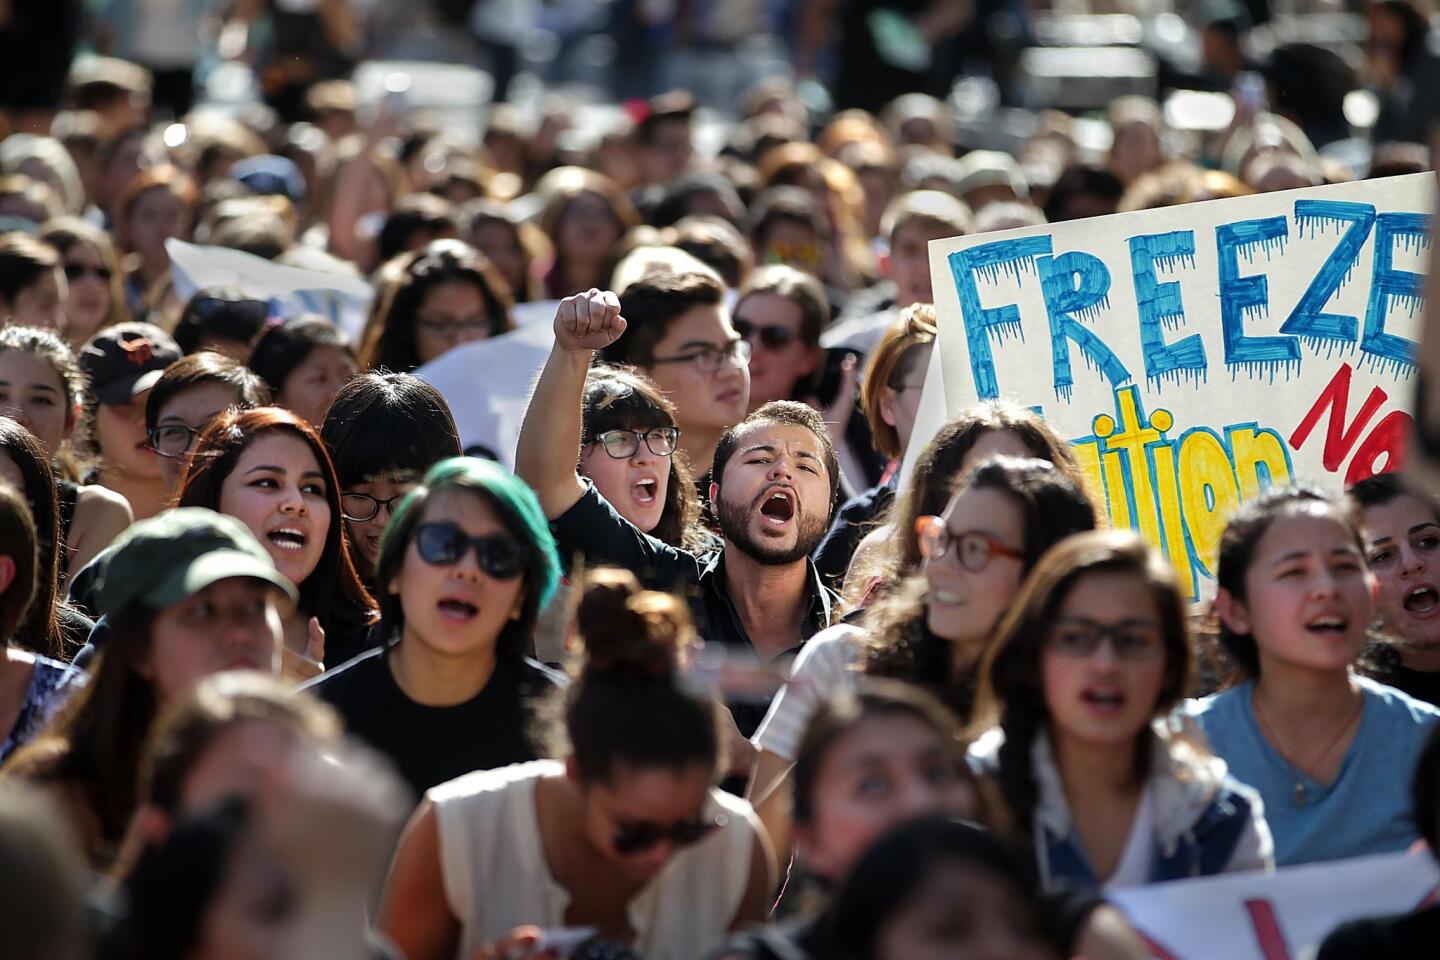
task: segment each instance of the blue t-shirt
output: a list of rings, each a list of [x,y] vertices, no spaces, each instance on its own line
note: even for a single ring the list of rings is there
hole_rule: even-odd
[[[1403,850],[1418,837],[1411,812],[1411,781],[1416,762],[1440,710],[1367,678],[1356,678],[1363,695],[1359,727],[1333,782],[1323,786],[1286,763],[1260,732],[1253,709],[1253,680],[1187,705],[1187,712],[1197,720],[1216,755],[1225,761],[1233,778],[1256,789],[1264,799],[1265,815],[1274,838],[1276,866],[1282,866]],[[1296,803],[1297,776],[1304,785],[1304,804]]]

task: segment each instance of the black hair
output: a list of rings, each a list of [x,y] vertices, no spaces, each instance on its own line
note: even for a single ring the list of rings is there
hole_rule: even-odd
[[[820,234],[821,213],[813,197],[804,188],[783,185],[769,188],[762,193],[753,206],[748,224],[748,234],[757,252],[763,252],[766,236],[773,225],[782,221],[797,223]]]
[[[1073,198],[1086,195],[1097,196],[1108,202],[1112,210],[1117,207],[1124,192],[1124,186],[1113,173],[1097,165],[1076,164],[1065,169],[1052,187],[1044,207],[1044,213],[1047,221],[1054,223],[1072,219],[1067,206]]]
[[[765,403],[739,423],[725,431],[716,447],[712,465],[711,480],[718,486],[722,485],[725,468],[738,449],[741,436],[754,425],[773,423],[803,427],[813,433],[818,441],[830,486],[830,499],[828,513],[832,513],[842,488],[838,455],[822,415],[812,407],[797,401],[779,400]]]
[[[1408,481],[1398,473],[1384,473],[1357,481],[1347,491],[1348,499],[1363,511],[1384,506],[1403,497],[1411,497],[1424,503],[1440,522],[1440,500]]]
[[[925,885],[937,870],[948,864],[959,864],[989,875],[1022,905],[1033,938],[1056,950],[1033,876],[1008,851],[1003,844],[980,826],[951,818],[928,816],[905,823],[887,832],[856,862],[829,911],[832,921],[825,933],[825,947],[816,955],[842,960],[874,960],[880,955],[878,939],[891,921]]]
[[[1440,859],[1440,727],[1434,727],[1428,737],[1415,765],[1412,783],[1413,819],[1418,833],[1425,841],[1433,856]]]
[[[248,366],[264,380],[272,395],[278,397],[282,392],[289,377],[317,348],[330,347],[341,350],[353,359],[354,353],[345,338],[333,324],[318,315],[304,314],[284,320],[279,324],[267,326],[253,346]]]
[[[441,197],[427,193],[416,193],[402,198],[396,203],[385,220],[378,239],[379,262],[383,263],[414,248],[414,239],[417,234],[424,234],[429,240],[440,239],[436,235],[442,233],[454,234],[457,230],[457,221],[453,205]],[[430,137],[421,142],[428,143]]]
[[[1348,531],[1361,557],[1366,556],[1357,511],[1353,504],[1332,498],[1312,487],[1297,484],[1267,491],[1259,497],[1241,505],[1228,522],[1220,540],[1216,577],[1217,587],[1242,603],[1247,599],[1246,578],[1259,543],[1277,520],[1317,509],[1327,512]],[[1260,672],[1259,651],[1253,634],[1236,634],[1212,611],[1212,630],[1219,649],[1231,668],[1229,679],[1231,683],[1258,677]]]
[[[384,372],[360,374],[339,390],[319,431],[331,453],[338,481],[343,489],[382,477],[402,475],[417,481],[435,463],[462,454],[456,425],[444,397],[427,382],[410,374]]]
[[[0,639],[36,653],[55,658],[65,658],[64,634],[57,617],[62,552],[61,527],[55,478],[49,459],[39,441],[19,423],[0,416],[0,453],[7,454],[22,476],[24,496],[31,516],[36,555],[33,571],[33,593],[22,620]]]
[[[226,355],[207,350],[185,356],[166,368],[147,396],[145,412],[147,432],[157,429],[160,412],[174,397],[194,387],[214,383],[227,385],[235,389],[237,401],[233,408],[244,410],[266,405],[271,401],[270,392],[260,375]]]
[[[657,227],[671,226],[693,213],[690,205],[698,197],[712,194],[720,197],[726,210],[725,219],[733,224],[739,221],[743,208],[738,193],[727,177],[717,173],[707,172],[697,172],[678,177],[664,188],[662,196],[650,212],[649,223]]]
[[[172,334],[176,343],[186,355],[195,353],[208,336],[250,345],[264,327],[268,311],[262,302],[241,292],[238,288],[224,287],[211,287],[198,290],[186,304]]]
[[[631,572],[615,569],[599,569],[589,573],[576,614],[576,627],[586,651],[580,673],[565,694],[564,730],[583,782],[608,782],[621,766],[676,769],[698,763],[716,776],[720,754],[719,702],[681,676],[689,650],[697,643],[687,606],[672,594],[642,590]]]
[[[13,306],[16,297],[47,273],[56,270],[60,264],[59,255],[53,248],[25,234],[12,232],[0,236],[0,299]]]
[[[6,486],[0,486],[0,553],[11,558],[15,566],[13,578],[0,595],[0,643],[8,643],[27,614],[35,594],[38,555],[34,525],[29,508],[21,493]]]
[[[654,360],[653,348],[667,335],[669,325],[677,318],[698,306],[720,306],[724,300],[724,287],[710,275],[699,273],[674,273],[662,272],[643,277],[628,286],[620,295],[621,314],[627,321],[626,334],[600,352],[601,358],[609,363],[648,367]]]

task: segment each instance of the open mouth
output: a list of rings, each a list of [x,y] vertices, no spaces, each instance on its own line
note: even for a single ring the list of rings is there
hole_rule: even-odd
[[[267,536],[268,540],[284,552],[297,553],[303,551],[308,539],[307,535],[302,531],[296,528],[280,528],[270,532]]]
[[[1093,687],[1082,690],[1081,701],[1096,710],[1104,712],[1112,712],[1120,710],[1125,705],[1125,696],[1120,690],[1108,687]]]
[[[438,602],[437,607],[442,617],[455,622],[467,622],[477,616],[480,609],[476,605],[458,598],[443,598]]]
[[[1330,638],[1341,638],[1346,635],[1348,628],[1348,619],[1342,615],[1332,614],[1318,617],[1306,623],[1306,629],[1313,634]]]
[[[960,595],[948,591],[932,590],[930,594],[930,602],[950,606],[961,606],[966,603],[965,599]]]
[[[776,491],[766,498],[760,508],[760,514],[769,524],[775,527],[784,527],[795,515],[795,504],[791,495],[783,491]]]
[[[639,503],[643,505],[649,505],[654,503],[656,499],[657,481],[653,478],[647,478],[636,482],[632,487],[632,497]]]
[[[722,405],[727,405],[737,402],[741,396],[740,390],[729,390],[717,396],[716,402]]]
[[[1413,588],[1406,593],[1403,602],[1404,609],[1409,613],[1422,617],[1428,617],[1440,611],[1440,594],[1434,586],[1427,584],[1423,584]]]

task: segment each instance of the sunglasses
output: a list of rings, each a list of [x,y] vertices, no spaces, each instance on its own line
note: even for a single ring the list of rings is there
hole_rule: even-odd
[[[431,523],[418,526],[415,535],[415,544],[422,561],[435,566],[453,566],[459,563],[470,549],[474,550],[478,566],[489,576],[503,580],[514,579],[522,574],[526,558],[525,549],[511,537],[503,536],[471,537],[454,523]]]
[[[677,849],[693,846],[714,830],[724,826],[729,819],[722,814],[708,820],[697,818],[676,823],[666,827],[647,822],[617,822],[617,829],[612,842],[616,851],[624,857],[644,852],[667,840]]]
[[[94,266],[78,263],[65,263],[62,270],[68,281],[76,281],[88,275],[92,275],[103,281],[108,282],[112,276],[112,270],[106,266]]]
[[[752,335],[758,336],[759,343],[764,347],[771,350],[782,349],[799,338],[799,333],[783,325],[756,325],[741,319],[734,319],[733,326],[739,336],[746,341],[752,341]]]

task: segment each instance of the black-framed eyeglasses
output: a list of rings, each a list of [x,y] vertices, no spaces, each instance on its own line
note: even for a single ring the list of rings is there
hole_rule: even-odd
[[[1148,621],[1129,620],[1108,626],[1085,618],[1062,618],[1052,625],[1046,636],[1046,646],[1054,652],[1067,657],[1082,658],[1092,656],[1107,639],[1119,659],[1138,661],[1154,659],[1163,653],[1164,642],[1160,626]]]
[[[922,557],[928,561],[935,561],[945,556],[954,545],[960,564],[971,572],[982,572],[996,555],[1023,560],[1025,556],[1024,552],[1009,547],[987,533],[979,531],[954,532],[949,529],[941,517],[931,515],[917,518],[914,530]]]
[[[477,564],[486,574],[497,579],[514,579],[522,574],[526,558],[525,548],[509,536],[496,536],[472,537],[455,524],[441,522],[417,526],[414,538],[418,554],[426,563],[436,566],[452,566],[458,564],[471,549],[475,551]]]
[[[197,427],[177,423],[163,425],[148,431],[147,437],[152,450],[159,455],[168,459],[179,459],[188,454],[196,440],[208,424]]]
[[[647,431],[636,431],[620,429],[606,431],[596,435],[592,442],[599,443],[607,455],[615,459],[628,459],[636,455],[642,441],[652,454],[663,457],[671,456],[678,447],[678,441],[681,431],[672,426],[654,428]]]
[[[701,373],[713,373],[719,370],[727,359],[739,366],[747,366],[752,354],[751,344],[746,340],[738,337],[727,342],[724,347],[708,346],[683,354],[669,357],[656,357],[651,360],[652,365],[679,363],[692,363]]]
[[[101,265],[95,266],[79,263],[65,263],[62,268],[67,281],[74,282],[88,275],[93,275],[103,282],[108,282],[112,276],[112,270],[107,266]]]
[[[641,853],[667,840],[677,848],[693,846],[714,830],[724,826],[728,823],[728,817],[721,813],[709,819],[697,818],[663,826],[647,822],[617,822],[617,830],[612,841],[616,851],[623,856]]]
[[[780,350],[799,339],[800,335],[797,331],[782,325],[757,325],[736,317],[733,321],[733,327],[742,339],[753,343],[752,336],[758,339],[760,345],[771,350]]]
[[[375,518],[383,508],[388,514],[393,515],[395,503],[403,499],[411,491],[406,491],[384,499],[361,493],[343,493],[341,499],[342,515],[345,519],[356,522],[366,522]]]

